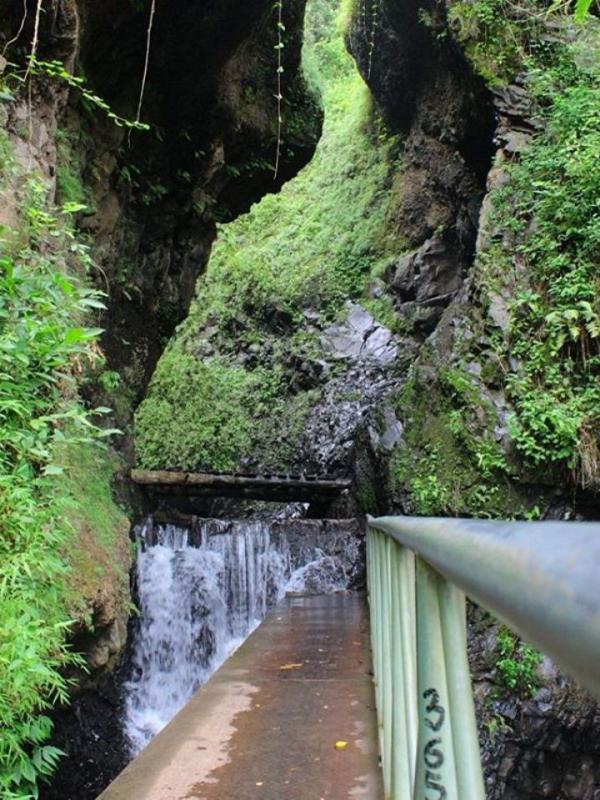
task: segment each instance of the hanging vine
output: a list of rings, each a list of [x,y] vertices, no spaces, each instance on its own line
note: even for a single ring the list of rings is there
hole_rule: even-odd
[[[35,15],[33,23],[33,32],[27,60],[27,66],[24,76],[18,79],[27,84],[27,97],[29,132],[30,142],[33,138],[32,85],[32,76],[42,74],[52,78],[57,78],[68,84],[71,88],[78,89],[85,100],[102,111],[119,127],[141,130],[150,130],[150,125],[141,122],[141,115],[148,74],[154,18],[156,11],[156,0],[152,0],[146,38],[145,60],[135,120],[129,120],[114,113],[106,102],[87,88],[82,77],[75,76],[66,69],[60,60],[44,61],[38,58],[41,18],[44,0],[36,0]],[[18,40],[24,31],[28,16],[27,0],[24,0],[22,17],[17,32],[4,46],[3,53],[7,52],[8,48]]]
[[[7,41],[4,47],[3,52],[5,56],[8,50],[14,43],[18,41],[25,27],[28,15],[28,11],[27,0],[23,0],[23,8],[21,20],[19,27],[14,37]]]
[[[275,46],[277,53],[277,62],[276,79],[277,92],[275,96],[277,101],[277,135],[276,152],[274,168],[274,180],[278,176],[281,158],[283,121],[283,114],[282,103],[283,99],[282,90],[284,68],[283,63],[284,40],[285,26],[283,22],[283,0],[276,0],[274,7],[277,12],[277,43]]]
[[[137,110],[135,122],[139,125],[140,122],[144,96],[148,73],[151,48],[151,46],[154,18],[156,11],[156,0],[152,0],[151,4],[149,20],[146,37],[146,46],[145,59]]]
[[[380,21],[382,6],[382,0],[372,0],[371,4],[370,25],[370,30],[366,25],[366,10],[365,13],[365,32],[368,37],[368,62],[367,79],[371,78],[372,69],[378,29],[380,26]],[[365,6],[368,0],[364,0]]]

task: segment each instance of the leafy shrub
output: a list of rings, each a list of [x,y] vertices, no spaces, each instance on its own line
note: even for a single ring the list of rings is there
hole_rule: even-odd
[[[541,662],[541,655],[529,645],[521,641],[506,628],[502,627],[497,635],[497,650],[500,657],[496,664],[503,686],[510,690],[518,690],[529,696],[534,694],[538,685],[537,668]]]
[[[66,699],[68,686],[61,669],[78,660],[64,645],[69,626],[66,579],[67,570],[62,553],[70,537],[56,485],[64,469],[56,459],[57,449],[97,440],[101,435],[90,412],[84,409],[77,399],[77,380],[83,369],[97,358],[94,342],[99,330],[86,327],[84,321],[90,309],[102,306],[98,294],[85,286],[85,271],[90,259],[85,248],[76,239],[66,214],[56,214],[48,205],[43,183],[31,178],[21,203],[21,228],[0,240],[0,520],[0,794],[4,799],[37,797],[36,779],[49,775],[60,753],[46,743],[52,726],[44,712],[55,702]]]

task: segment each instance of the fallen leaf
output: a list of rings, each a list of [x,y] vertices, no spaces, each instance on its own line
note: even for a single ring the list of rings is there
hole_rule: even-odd
[[[335,743],[335,748],[338,750],[343,750],[347,747],[348,743],[348,742],[341,740],[340,740]]]
[[[298,669],[302,667],[303,667],[303,663],[291,663],[289,664],[281,665],[279,670],[289,670]]]

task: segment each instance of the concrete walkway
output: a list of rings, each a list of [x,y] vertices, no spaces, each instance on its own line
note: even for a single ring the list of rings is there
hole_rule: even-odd
[[[335,595],[327,597],[290,598],[271,613],[259,628],[100,797],[107,800],[383,800],[377,753],[377,737],[365,601],[361,595]]]

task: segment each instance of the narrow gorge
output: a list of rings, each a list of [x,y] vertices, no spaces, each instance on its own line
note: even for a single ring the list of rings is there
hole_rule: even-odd
[[[498,0],[211,0],[205,3],[157,0],[4,0],[0,8],[0,494],[0,668],[0,757],[0,797],[10,800],[94,800],[285,596],[365,591],[365,515],[597,521],[600,516],[600,285],[599,280],[600,25],[596,2],[582,15],[582,3]],[[600,712],[594,698],[482,608],[468,605],[468,642],[487,800],[596,800],[600,795]],[[257,491],[181,489],[174,474],[238,484],[256,478],[268,487]],[[134,479],[135,474],[163,475],[164,487]]]

